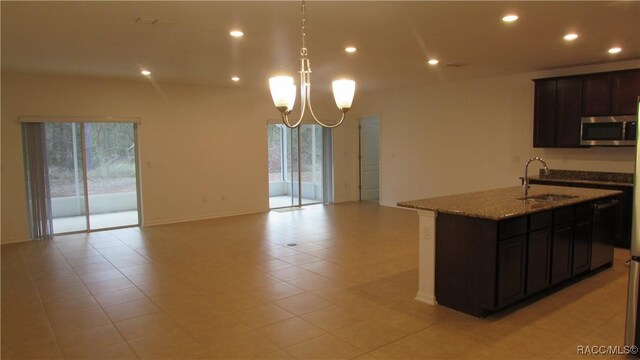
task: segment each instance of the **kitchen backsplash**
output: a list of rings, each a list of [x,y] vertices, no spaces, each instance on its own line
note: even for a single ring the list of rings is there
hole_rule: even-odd
[[[577,180],[600,181],[632,184],[634,173],[603,172],[589,171],[565,170],[549,169],[549,175],[545,174],[543,169],[541,169],[539,175],[541,179],[564,179]]]

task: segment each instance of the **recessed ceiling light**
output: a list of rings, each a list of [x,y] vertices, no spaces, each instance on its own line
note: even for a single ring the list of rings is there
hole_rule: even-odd
[[[351,47],[347,47],[346,46],[345,51],[349,53],[353,53],[357,51],[358,50],[354,47],[350,46]]]
[[[240,78],[236,76],[233,76],[231,79],[232,81],[237,82],[241,79]]]
[[[567,34],[563,37],[565,40],[570,41],[574,40],[578,38],[578,35],[574,33],[570,33],[568,34]]]
[[[141,74],[145,76],[150,76],[151,74],[152,73],[148,70],[145,69],[141,70]]]
[[[613,47],[609,49],[608,52],[612,54],[616,54],[622,51],[623,50],[619,47]]]
[[[513,22],[517,20],[518,20],[518,16],[514,14],[510,14],[503,17],[502,20],[505,22]]]
[[[244,35],[242,31],[236,30],[234,30],[230,32],[230,34],[233,38],[234,37],[238,38],[243,36]]]
[[[428,62],[428,64],[432,65],[436,65],[440,62],[436,59],[430,59]]]

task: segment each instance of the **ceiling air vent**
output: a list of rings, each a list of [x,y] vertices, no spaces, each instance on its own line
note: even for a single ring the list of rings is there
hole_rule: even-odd
[[[158,18],[150,16],[139,16],[135,18],[133,22],[138,24],[153,25],[162,25],[166,26],[174,24],[172,20]]]
[[[446,67],[459,68],[469,65],[468,63],[464,63],[460,62],[461,63],[448,63],[445,65]]]

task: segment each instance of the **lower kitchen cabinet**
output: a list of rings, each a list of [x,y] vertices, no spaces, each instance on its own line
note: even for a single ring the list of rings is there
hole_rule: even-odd
[[[442,213],[436,217],[436,249],[435,290],[436,300],[440,304],[478,317],[482,317],[528,297],[590,271],[593,233],[592,202],[586,202],[499,221]],[[610,238],[615,236],[611,230]]]
[[[526,293],[533,294],[549,287],[550,283],[551,257],[551,253],[552,235],[551,228],[546,228],[536,231],[530,232],[528,237],[527,248]]]
[[[582,219],[577,219],[574,228],[573,255],[572,275],[578,275],[590,270],[591,260],[591,251],[593,227],[593,223],[590,218],[586,218]]]
[[[572,246],[574,229],[572,223],[566,223],[554,226],[553,231],[552,246],[551,269],[551,285],[554,285],[571,277],[572,273]]]
[[[508,239],[498,241],[498,264],[497,269],[498,273],[497,290],[497,305],[500,307],[513,303],[525,297],[526,252],[527,253],[526,245],[527,239],[526,234]]]
[[[551,179],[531,179],[529,183],[534,184],[587,188],[593,188],[609,190],[616,190],[624,192],[619,196],[620,204],[617,208],[617,212],[614,237],[614,243],[616,247],[629,249],[631,241],[632,210],[633,204],[633,186],[621,185],[607,185],[592,183],[586,183],[566,182],[561,180]]]

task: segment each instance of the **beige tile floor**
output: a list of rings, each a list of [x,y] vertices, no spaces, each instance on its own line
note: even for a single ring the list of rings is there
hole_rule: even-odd
[[[622,345],[627,275],[625,251],[617,251],[613,267],[524,307],[513,308],[485,319],[477,319],[440,306],[433,307],[414,301],[417,285],[417,215],[412,211],[383,207],[365,202],[309,207],[302,211],[274,212],[205,221],[57,237],[53,240],[2,246],[2,359],[96,358],[149,359],[263,358],[268,359],[560,359],[585,358],[577,353],[577,346]]]

